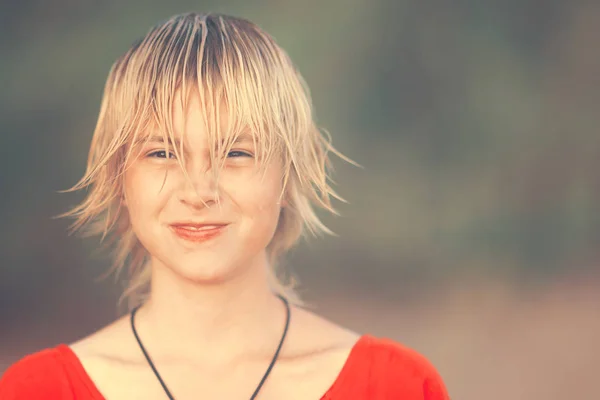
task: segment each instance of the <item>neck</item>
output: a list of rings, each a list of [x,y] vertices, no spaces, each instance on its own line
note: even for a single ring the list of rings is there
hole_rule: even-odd
[[[267,278],[266,262],[257,268],[248,268],[249,273],[234,280],[205,285],[187,281],[168,273],[167,268],[154,266],[150,297],[135,316],[136,328],[145,347],[153,354],[153,358],[201,360],[205,359],[225,361],[245,353],[250,349],[254,352],[270,354],[278,343],[283,331],[285,320],[285,309],[281,301],[270,290]]]

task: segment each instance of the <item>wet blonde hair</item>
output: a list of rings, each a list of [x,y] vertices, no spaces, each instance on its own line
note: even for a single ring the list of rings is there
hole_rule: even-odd
[[[87,195],[82,202],[63,215],[75,218],[71,228],[86,235],[101,235],[103,242],[114,251],[114,263],[108,272],[118,275],[126,268],[130,277],[121,299],[127,300],[130,308],[142,303],[147,296],[151,277],[147,251],[138,240],[131,227],[127,210],[122,206],[123,190],[123,175],[130,161],[136,157],[136,143],[148,136],[147,131],[155,129],[164,135],[165,143],[175,143],[172,122],[172,109],[175,101],[181,101],[185,107],[191,89],[200,94],[204,117],[211,146],[211,165],[217,165],[240,133],[250,131],[257,147],[257,159],[269,160],[274,155],[283,161],[283,196],[285,200],[274,236],[267,249],[270,266],[270,282],[274,291],[298,302],[293,279],[283,277],[276,269],[277,261],[305,234],[331,233],[315,214],[315,206],[335,214],[330,198],[340,199],[329,184],[330,152],[348,160],[331,146],[329,135],[315,125],[309,91],[303,79],[286,54],[271,37],[254,24],[244,19],[218,14],[187,13],[175,16],[154,27],[113,64],[106,82],[100,112],[91,145],[85,175],[70,191],[87,189]],[[223,133],[219,119],[222,108],[228,111],[227,131]],[[178,161],[183,167],[183,150],[174,145]],[[218,175],[219,167],[211,169]]]

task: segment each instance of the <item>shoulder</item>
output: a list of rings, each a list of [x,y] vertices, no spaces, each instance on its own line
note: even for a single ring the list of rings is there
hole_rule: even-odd
[[[366,351],[366,353],[371,359],[373,367],[394,367],[393,370],[403,370],[417,376],[426,376],[436,372],[435,368],[425,356],[413,349],[399,342],[386,338],[380,338],[369,335],[365,335],[361,338]]]
[[[357,356],[369,365],[369,372],[371,376],[376,376],[380,389],[388,393],[408,398],[412,394],[426,400],[445,400],[449,399],[445,385],[437,370],[427,358],[415,350],[401,343],[385,338],[379,338],[365,334],[361,339],[360,344],[363,347],[362,351],[357,352]]]
[[[8,400],[25,399],[42,399],[54,398],[67,399],[72,398],[69,381],[66,372],[61,354],[63,344],[54,348],[49,348],[26,356],[9,367],[5,372],[0,379],[0,398]]]
[[[311,312],[298,308],[296,312],[296,328],[290,332],[290,340],[298,345],[292,346],[302,353],[316,353],[305,350],[317,348],[325,350],[316,352],[325,354],[328,361],[320,371],[329,371],[320,373],[327,376],[333,370],[337,375],[325,398],[359,398],[359,393],[364,393],[363,398],[396,399],[449,400],[445,385],[437,370],[426,357],[404,344],[385,338],[380,338],[370,335],[361,335],[343,328]]]
[[[113,359],[126,359],[135,358],[140,355],[136,352],[137,346],[134,338],[131,334],[128,314],[118,319],[85,337],[84,337],[73,343],[69,344],[70,348],[87,370],[89,365],[94,364],[96,360]]]

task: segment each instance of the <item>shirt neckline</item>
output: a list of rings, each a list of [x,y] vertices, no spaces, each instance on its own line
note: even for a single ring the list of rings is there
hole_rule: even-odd
[[[80,382],[84,385],[91,395],[94,400],[107,400],[102,394],[94,382],[85,369],[80,359],[70,347],[66,344],[59,344],[56,348],[59,354],[65,362],[65,365],[75,372]],[[368,349],[369,345],[374,338],[370,335],[361,335],[353,346],[348,356],[336,378],[324,394],[319,399],[324,400],[335,393],[342,384],[351,373],[355,365],[355,361],[360,360],[364,350]]]

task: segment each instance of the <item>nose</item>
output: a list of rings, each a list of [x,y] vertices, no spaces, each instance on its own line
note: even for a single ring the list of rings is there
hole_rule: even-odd
[[[190,167],[186,168],[187,176],[184,174],[178,196],[181,202],[193,208],[198,208],[209,207],[219,201],[218,187],[215,175],[211,169],[191,163]]]

